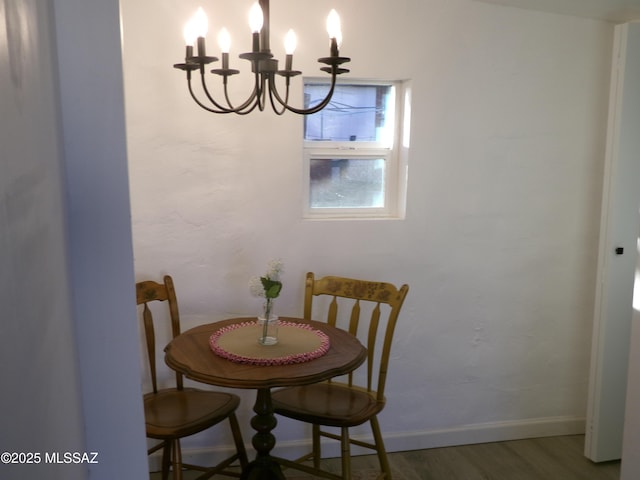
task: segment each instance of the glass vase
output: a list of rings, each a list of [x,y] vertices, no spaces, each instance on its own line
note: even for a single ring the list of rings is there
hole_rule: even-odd
[[[258,317],[259,333],[258,342],[262,345],[274,345],[278,343],[278,327],[279,321],[278,316],[275,315],[273,311],[273,300],[266,300],[263,306],[263,313]]]

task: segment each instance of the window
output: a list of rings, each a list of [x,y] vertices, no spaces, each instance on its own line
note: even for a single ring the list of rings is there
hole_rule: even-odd
[[[318,113],[305,117],[304,132],[306,203],[305,216],[309,218],[398,218],[403,216],[406,175],[406,142],[399,146],[400,132],[408,127],[408,89],[400,82],[351,82],[337,84],[330,104]],[[320,80],[308,79],[304,83],[305,106],[315,105],[328,92],[329,84]]]

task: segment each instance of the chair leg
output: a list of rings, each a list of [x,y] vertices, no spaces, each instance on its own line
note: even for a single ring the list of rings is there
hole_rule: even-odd
[[[247,467],[248,463],[248,459],[244,443],[242,438],[240,429],[238,421],[234,412],[229,416],[229,420],[233,437],[235,444],[236,450],[238,454],[240,463],[243,470]]]
[[[182,460],[180,443],[180,439],[175,439],[173,449],[173,480],[182,480]]]
[[[168,480],[169,476],[169,471],[171,463],[172,457],[172,448],[173,442],[168,440],[163,441],[162,466],[162,480]]]
[[[349,431],[347,427],[341,427],[341,444],[342,466],[342,476],[343,480],[351,480],[351,467],[350,444]]]
[[[319,469],[320,465],[321,454],[320,431],[320,426],[316,424],[312,424],[312,446],[313,464],[314,468]]]
[[[392,480],[390,467],[386,453],[383,440],[380,429],[378,421],[376,415],[370,419],[371,426],[373,433],[376,449],[379,460],[381,467],[381,469],[384,474],[386,480]]]

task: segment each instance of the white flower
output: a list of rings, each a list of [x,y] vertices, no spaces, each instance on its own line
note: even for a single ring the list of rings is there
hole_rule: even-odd
[[[249,286],[250,292],[253,296],[260,297],[265,297],[265,292],[261,280],[259,276],[253,276],[249,281]]]
[[[250,279],[249,284],[250,293],[254,296],[267,298],[268,301],[277,297],[278,297],[282,288],[282,284],[280,280],[280,276],[283,270],[283,263],[279,260],[271,260],[268,264],[268,272],[263,276],[255,276]]]
[[[268,263],[268,268],[267,272],[265,276],[270,280],[279,281],[281,275],[283,271],[283,262],[278,259],[272,260]]]

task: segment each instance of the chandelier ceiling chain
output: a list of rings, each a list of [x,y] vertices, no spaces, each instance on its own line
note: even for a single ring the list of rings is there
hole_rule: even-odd
[[[340,19],[336,11],[332,10],[327,18],[327,29],[330,39],[330,56],[319,58],[318,62],[325,65],[321,70],[331,75],[331,82],[327,96],[315,105],[304,108],[297,108],[289,104],[290,79],[303,73],[292,69],[294,52],[297,41],[294,31],[290,29],[285,38],[285,69],[278,70],[278,60],[274,58],[270,50],[269,7],[269,0],[260,0],[252,6],[249,15],[249,22],[252,33],[252,51],[240,54],[239,58],[250,61],[254,80],[253,90],[243,103],[234,105],[229,96],[228,87],[228,78],[241,72],[229,67],[230,36],[226,29],[222,29],[218,37],[222,58],[222,67],[213,69],[209,72],[221,77],[224,101],[216,100],[208,87],[205,75],[206,66],[219,60],[217,57],[207,55],[205,41],[208,28],[208,19],[201,7],[184,28],[186,47],[185,63],[174,64],[174,68],[182,70],[186,72],[189,93],[197,105],[210,112],[219,114],[234,113],[241,115],[248,114],[256,109],[264,111],[268,100],[275,114],[281,115],[286,111],[306,115],[318,112],[329,104],[335,88],[337,76],[350,71],[340,66],[349,62],[350,58],[339,56],[339,47],[342,37]],[[199,71],[202,89],[206,100],[202,100],[195,94],[192,83],[192,72]],[[283,77],[285,87],[283,95],[278,90],[276,84],[276,75]]]

